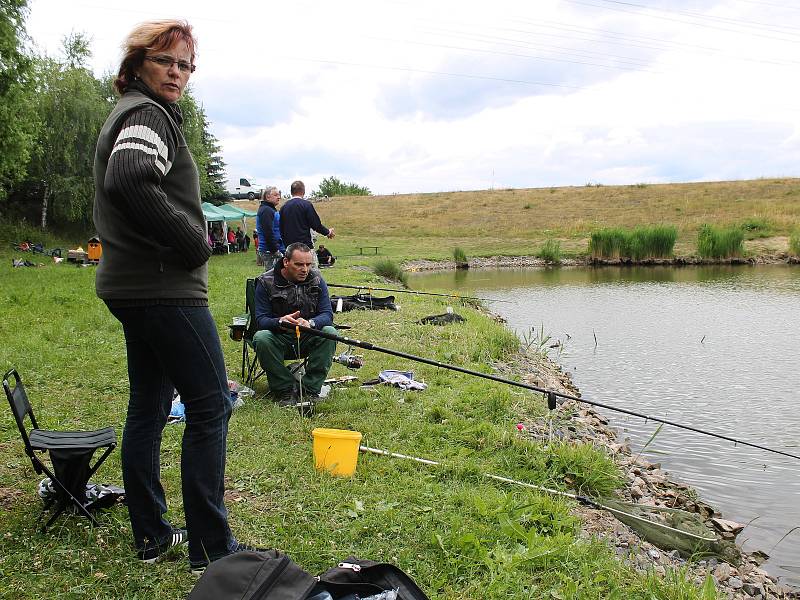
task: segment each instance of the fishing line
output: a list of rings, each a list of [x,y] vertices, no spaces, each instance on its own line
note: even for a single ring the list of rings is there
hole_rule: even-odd
[[[731,442],[735,445],[742,445],[800,460],[800,456],[702,429],[618,407],[560,392],[480,372],[387,348],[377,346],[369,342],[357,340],[298,325],[299,329],[304,332],[345,344],[396,356],[437,367],[451,370],[486,379],[538,392],[547,395],[548,405],[551,410],[555,408],[555,398],[559,397],[570,400],[656,422]],[[293,327],[279,322],[280,327],[289,328]]]
[[[669,531],[693,538],[699,541],[708,542],[717,542],[715,537],[708,538],[655,521],[611,507],[586,496],[575,494],[541,486],[522,481],[488,473],[481,473],[485,477],[500,482],[524,487],[551,494],[570,498],[582,504],[596,509],[608,511],[618,517],[620,515]],[[395,458],[405,459],[431,466],[442,466],[440,462],[369,447],[363,445],[358,447],[361,452],[377,454]]]
[[[459,299],[487,301],[494,302],[515,303],[512,301],[506,300],[467,296],[456,294],[445,294],[439,293],[423,292],[412,290],[395,289],[367,286],[360,286],[340,284],[330,283],[326,282],[328,287],[345,288],[358,290],[359,294],[362,290],[370,293],[374,290],[379,291],[402,293],[431,296],[445,297]]]
[[[301,407],[303,404],[303,377],[305,373],[305,369],[302,365],[299,369],[299,386],[298,384],[300,401]],[[298,359],[300,359],[301,353],[301,348],[300,344],[301,338],[301,334],[300,325],[295,325],[295,332],[297,347],[297,353]]]

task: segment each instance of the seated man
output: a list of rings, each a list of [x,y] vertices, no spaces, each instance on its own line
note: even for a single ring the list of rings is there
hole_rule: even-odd
[[[332,327],[333,315],[327,286],[318,271],[311,270],[312,262],[312,251],[306,244],[297,242],[287,247],[282,262],[256,279],[255,300],[255,316],[258,329],[253,339],[255,351],[266,374],[271,392],[280,406],[303,408],[318,399],[321,388],[331,366],[336,346],[335,341],[305,333],[301,334],[298,354],[298,342],[295,330],[281,328],[280,323],[303,326],[334,334],[338,332]],[[302,380],[302,390],[296,383],[292,374],[284,364],[285,359],[299,358],[308,355],[308,360]]]
[[[331,266],[335,263],[335,259],[329,250],[324,245],[320,244],[319,248],[317,249],[317,253],[318,261],[321,266]]]

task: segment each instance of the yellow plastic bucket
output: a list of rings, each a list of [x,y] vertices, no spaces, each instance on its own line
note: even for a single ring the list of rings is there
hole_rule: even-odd
[[[359,432],[347,430],[320,428],[316,428],[312,431],[313,441],[313,452],[316,469],[325,470],[334,475],[345,476],[350,476],[355,472],[359,451],[359,446],[363,435]]]

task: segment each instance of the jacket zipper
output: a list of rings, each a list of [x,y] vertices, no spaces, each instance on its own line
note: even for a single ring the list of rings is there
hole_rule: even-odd
[[[252,597],[254,600],[258,600],[265,597],[266,592],[267,593],[278,578],[283,572],[289,564],[289,557],[284,555],[280,558],[280,563],[273,571],[270,575],[258,588]]]

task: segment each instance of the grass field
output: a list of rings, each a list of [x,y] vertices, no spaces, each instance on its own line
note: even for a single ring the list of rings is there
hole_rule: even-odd
[[[242,541],[282,549],[314,574],[351,555],[393,562],[411,574],[433,599],[462,600],[522,598],[614,598],[694,600],[715,598],[713,590],[699,591],[680,570],[665,577],[637,574],[619,562],[612,550],[599,541],[580,539],[578,522],[567,502],[488,482],[477,474],[486,471],[563,489],[568,478],[585,494],[608,492],[620,483],[617,469],[603,451],[588,446],[536,445],[518,433],[515,426],[520,419],[542,419],[546,407],[541,397],[518,389],[370,352],[359,376],[366,379],[386,368],[410,369],[431,387],[417,394],[390,388],[337,390],[311,420],[276,408],[264,395],[264,383],[256,383],[257,395],[233,414],[230,430],[226,496],[233,530]],[[94,269],[65,264],[12,269],[7,242],[0,251],[0,367],[20,370],[43,428],[92,428],[113,425],[121,436],[128,388],[121,328],[94,294]],[[184,554],[154,567],[141,566],[134,556],[125,508],[119,507],[101,515],[101,527],[91,530],[81,518],[63,519],[44,535],[35,528],[40,506],[36,493],[38,479],[23,451],[11,414],[5,408],[0,425],[0,599],[183,599],[194,583]],[[431,298],[400,297],[401,311],[348,313],[336,319],[353,326],[354,337],[477,370],[492,371],[492,363],[516,351],[520,343],[511,332],[468,306],[455,306],[468,323],[445,327],[415,325],[422,316],[443,312],[446,305]],[[452,466],[438,470],[375,456],[362,456],[353,479],[340,479],[316,472],[312,466],[311,429],[315,427],[347,428],[362,431],[366,444],[448,462]],[[221,335],[230,376],[238,378],[242,346],[228,338],[226,324],[243,310],[244,280],[259,273],[252,253],[213,257],[210,263],[210,304]],[[384,205],[397,199],[333,200],[325,206],[326,219],[341,228],[340,250],[366,232],[381,246],[383,235],[355,215],[362,201]],[[181,424],[165,429],[162,454],[163,478],[174,524],[182,524],[179,475]],[[335,268],[325,272],[328,280],[359,284],[377,281],[364,270],[349,268],[356,262],[341,256]],[[397,231],[397,247],[405,247],[405,256],[423,256],[446,238],[431,235],[421,248]],[[121,481],[118,451],[93,479],[118,485]],[[333,376],[348,373],[342,366],[334,365]],[[436,227],[423,221],[421,227],[432,233]],[[5,231],[0,238],[12,238],[16,231]],[[459,244],[476,252],[478,246]]]
[[[548,238],[559,241],[564,256],[586,255],[590,233],[600,228],[674,225],[679,232],[674,254],[681,256],[696,255],[697,232],[703,223],[721,226],[737,225],[746,228],[746,250],[753,254],[774,254],[788,251],[788,235],[800,221],[800,179],[785,178],[744,181],[678,184],[641,184],[625,186],[598,186],[522,189],[336,198],[315,204],[326,225],[335,227],[339,237],[329,244],[334,254],[358,254],[357,246],[379,245],[382,253],[398,260],[422,258],[452,259],[453,248],[460,246],[469,257],[498,255],[535,255]]]

